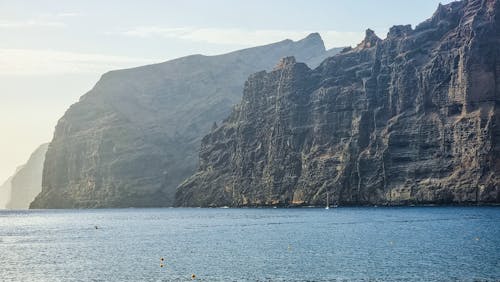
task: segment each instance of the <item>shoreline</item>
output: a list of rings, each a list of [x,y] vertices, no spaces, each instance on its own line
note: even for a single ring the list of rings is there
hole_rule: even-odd
[[[0,211],[39,211],[62,210],[116,210],[131,209],[129,210],[138,209],[212,209],[324,209],[326,206],[316,205],[250,205],[246,206],[188,206],[174,207],[170,206],[158,207],[111,207],[67,208],[28,209],[0,209]],[[347,204],[334,206],[330,206],[330,209],[345,208],[397,208],[426,207],[430,208],[435,207],[500,207],[500,203],[458,203],[436,204],[411,204],[410,205],[384,204],[377,205],[371,204],[358,205],[352,204]]]

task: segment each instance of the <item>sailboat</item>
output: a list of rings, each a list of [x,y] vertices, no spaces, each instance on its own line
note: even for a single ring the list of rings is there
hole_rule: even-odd
[[[325,209],[327,209],[328,211],[329,207],[329,194],[327,191],[326,195],[327,193],[326,205]]]

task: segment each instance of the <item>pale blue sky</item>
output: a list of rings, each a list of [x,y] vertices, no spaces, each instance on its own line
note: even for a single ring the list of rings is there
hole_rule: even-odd
[[[66,108],[92,87],[102,73],[110,69],[129,67],[166,60],[195,53],[216,54],[290,38],[296,40],[306,36],[309,32],[320,32],[328,48],[339,46],[354,45],[360,41],[366,28],[373,28],[380,37],[384,37],[389,27],[395,24],[416,24],[431,16],[438,4],[452,2],[448,0],[310,0],[306,1],[290,0],[254,0],[250,1],[220,0],[145,1],[133,0],[34,0],[30,1],[14,0],[0,0],[0,106],[0,156],[0,182],[14,172],[16,166],[26,161],[32,151],[41,143],[50,141],[55,124]]]

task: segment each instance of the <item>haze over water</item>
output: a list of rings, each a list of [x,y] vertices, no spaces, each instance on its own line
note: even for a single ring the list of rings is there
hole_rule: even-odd
[[[406,208],[340,208],[327,210],[321,209],[144,209],[88,210],[0,211],[0,271],[3,281],[190,281],[193,273],[201,281],[288,281],[377,280],[447,281],[452,280],[499,280],[500,274],[500,207],[410,207]],[[165,259],[163,268],[159,267],[161,256]]]

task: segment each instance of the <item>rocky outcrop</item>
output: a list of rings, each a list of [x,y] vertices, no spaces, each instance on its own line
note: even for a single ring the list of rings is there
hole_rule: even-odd
[[[327,193],[332,203],[343,205],[386,204],[500,203],[500,197],[500,92],[500,0],[470,0],[441,5],[430,19],[413,29],[409,26],[396,26],[390,29],[386,39],[380,40],[370,29],[361,44],[326,60],[314,70],[290,58],[283,59],[273,71],[256,73],[247,80],[242,101],[225,121],[204,138],[201,145],[199,171],[180,185],[177,195],[177,206],[271,206],[324,205]]]
[[[6,206],[8,202],[10,199],[11,187],[11,183],[12,177],[11,175],[0,187],[0,209],[6,209]]]
[[[40,146],[32,153],[28,161],[23,165],[17,168],[16,172],[0,187],[0,208],[15,209],[27,209],[32,201],[33,201],[42,188],[42,169],[46,151],[48,147],[48,143]]]
[[[219,121],[229,114],[232,106],[240,100],[244,81],[252,72],[272,68],[273,63],[283,56],[292,55],[305,62],[317,64],[337,49],[327,51],[319,34],[311,34],[305,39],[295,42],[288,40],[268,45],[217,56],[194,55],[158,64],[123,70],[114,71],[104,74],[95,87],[70,108],[58,122],[53,139],[47,153],[43,174],[43,189],[32,204],[31,208],[69,208],[169,206],[173,204],[175,189],[181,181],[196,171],[200,141],[203,136],[210,131],[213,122]]]

